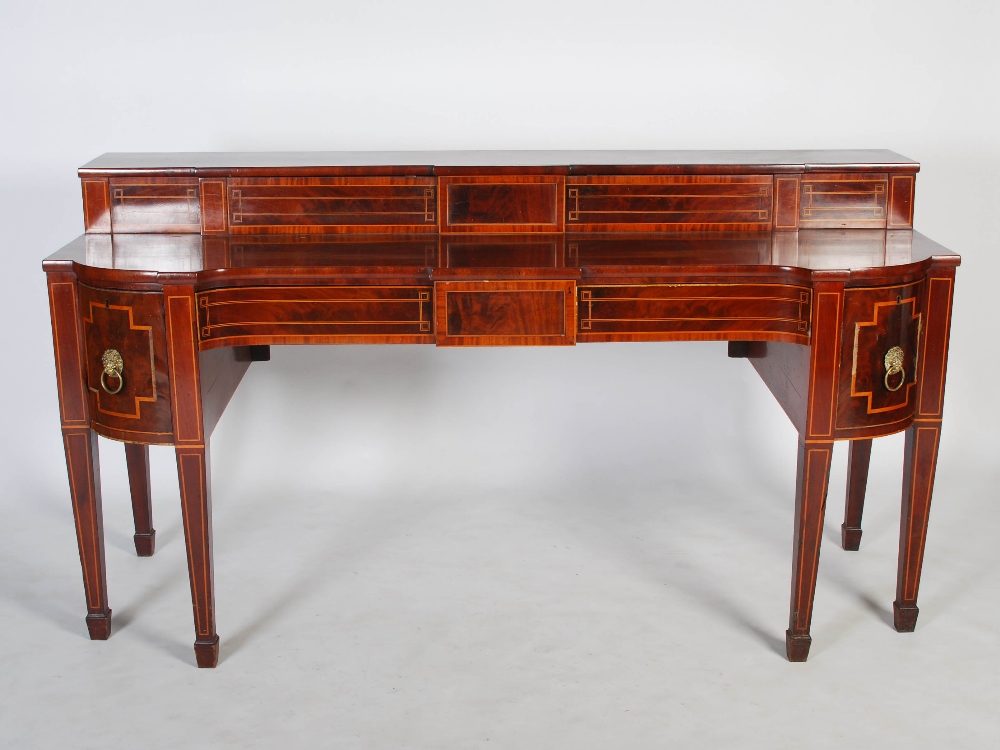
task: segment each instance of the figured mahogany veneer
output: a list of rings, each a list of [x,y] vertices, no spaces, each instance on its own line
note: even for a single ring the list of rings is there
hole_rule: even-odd
[[[575,282],[562,280],[546,281],[517,281],[436,282],[435,287],[435,305],[438,346],[573,345],[576,340],[576,315]]]
[[[92,639],[108,638],[112,623],[106,584],[97,434],[125,441],[138,555],[152,555],[155,543],[149,488],[148,444],[169,444],[175,447],[199,667],[218,664],[211,530],[210,435],[252,361],[267,361],[271,344],[434,344],[441,346],[573,345],[593,342],[725,340],[731,357],[747,357],[798,431],[791,594],[785,652],[793,662],[807,659],[834,441],[851,440],[842,545],[858,550],[872,438],[906,431],[895,626],[901,632],[916,627],[918,592],[941,429],[957,256],[912,230],[917,164],[889,151],[794,152],[466,152],[354,154],[109,154],[80,169],[86,234],[46,260],[61,424]],[[113,348],[123,360],[120,392],[102,387],[103,355]]]
[[[430,288],[364,285],[329,287],[299,286],[211,290],[198,294],[200,348],[204,349],[227,346],[261,344],[398,343],[428,343],[433,340]]]
[[[106,437],[149,444],[171,444],[173,438],[162,293],[124,292],[118,290],[96,288],[81,284],[79,288],[80,308],[86,352],[86,380],[93,428]],[[121,389],[113,395],[101,386],[102,356],[107,349],[119,350],[126,363],[122,376]]]
[[[775,284],[645,284],[633,285],[584,286],[580,291],[580,339],[587,341],[624,339],[637,341],[673,339],[678,340],[746,340],[783,339],[808,345],[811,310],[811,290],[806,287]]]

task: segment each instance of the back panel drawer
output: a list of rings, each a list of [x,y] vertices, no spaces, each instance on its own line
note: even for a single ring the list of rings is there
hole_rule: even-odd
[[[571,177],[567,179],[566,231],[651,231],[695,228],[737,230],[746,229],[769,229],[772,221],[772,175],[669,175],[665,176],[603,176]]]
[[[201,348],[249,344],[284,343],[428,343],[433,342],[432,333],[430,291],[428,287],[406,286],[370,286],[304,287],[265,287],[213,290],[197,294]]]
[[[560,176],[514,176],[485,176],[440,177],[442,213],[441,233],[470,233],[483,232],[502,233],[539,232],[563,232],[564,178]]]
[[[888,180],[886,174],[831,173],[804,176],[801,182],[799,228],[885,228],[887,213],[887,192]]]
[[[111,215],[112,230],[116,233],[148,233],[157,232],[201,233],[200,197],[199,182],[197,178],[150,177],[114,178],[110,179]]]
[[[229,232],[233,234],[283,233],[394,232],[436,231],[436,182],[434,178],[408,177],[370,177],[366,178],[229,178],[228,183]]]
[[[808,344],[811,303],[811,290],[804,287],[775,284],[744,285],[712,284],[650,284],[644,285],[581,286],[579,304],[579,335],[581,339],[596,340],[622,338],[626,340],[724,340],[737,338],[762,339],[770,338]]]

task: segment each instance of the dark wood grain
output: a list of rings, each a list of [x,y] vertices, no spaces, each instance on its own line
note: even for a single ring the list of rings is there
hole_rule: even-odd
[[[237,346],[201,351],[199,357],[200,388],[202,396],[203,422],[206,439],[211,436],[225,409],[254,358],[253,350],[258,347]]]
[[[567,178],[566,225],[568,231],[618,232],[622,231],[739,230],[770,229],[772,222],[772,178],[768,175],[682,175],[678,176],[596,176]]]
[[[441,220],[440,231],[463,233],[483,232],[500,233],[533,232],[563,232],[565,196],[565,179],[560,176],[519,176],[489,176],[445,177],[439,178]]]
[[[888,175],[880,173],[830,173],[830,174],[802,176],[799,221],[799,228],[885,228],[887,219],[887,199]]]
[[[311,286],[273,287],[265,289],[221,289],[199,293],[198,300],[200,345],[202,349],[224,346],[255,344],[328,343],[427,343],[432,341],[431,287],[367,286],[315,287]]]
[[[225,234],[228,230],[227,181],[220,179],[208,179],[202,178],[200,182],[201,232],[205,234]]]
[[[918,336],[922,319],[923,281],[913,284],[846,290],[844,297],[845,309],[837,413],[838,437],[865,433],[863,428],[897,425],[899,430],[906,427],[915,410],[918,363]],[[894,346],[903,350],[903,373],[892,377],[888,385],[899,390],[892,391],[886,385],[885,355]]]
[[[913,219],[915,184],[915,173],[913,174],[894,174],[889,177],[889,189],[887,225],[890,228],[911,228],[913,224]]]
[[[913,632],[919,612],[916,602],[919,588],[940,437],[940,423],[935,421],[921,421],[913,424],[906,431],[905,436],[901,520],[896,598],[893,604],[894,626],[898,632]]]
[[[211,489],[208,446],[178,445],[175,450],[181,499],[182,518],[185,538],[196,635],[194,646],[198,668],[214,668],[218,662],[219,637],[216,633],[212,536]]]
[[[125,450],[135,530],[134,540],[137,556],[148,557],[154,554],[156,532],[153,528],[148,445],[132,443],[125,443]]]
[[[825,512],[825,506],[833,447],[833,442],[807,442],[800,439],[799,443],[796,478],[792,584],[789,626],[786,632],[786,653],[789,661],[797,662],[806,661],[811,644],[810,630]]]
[[[111,233],[111,203],[108,179],[82,179],[82,186],[84,222],[85,231],[89,233]]]
[[[675,335],[696,332],[699,338],[752,340],[754,336],[805,344],[809,342],[809,323],[811,316],[811,291],[805,287],[746,283],[738,285],[707,284],[581,285],[579,293],[579,332],[632,334],[632,340],[669,340]]]
[[[272,343],[435,343],[441,346],[567,345],[600,341],[729,340],[731,356],[748,358],[799,433],[790,615],[785,647],[792,662],[807,659],[833,442],[851,439],[843,546],[858,548],[872,438],[907,429],[895,625],[900,630],[913,629],[940,432],[957,256],[912,230],[917,164],[890,151],[758,152],[459,152],[359,154],[107,155],[81,169],[86,234],[42,263],[48,279],[60,413],[92,638],[108,637],[111,621],[106,591],[96,433],[126,441],[139,553],[153,550],[147,443],[163,442],[175,448],[199,667],[218,663],[212,552],[209,438],[252,360],[266,359]],[[119,349],[126,362],[120,395],[98,391],[102,352]],[[886,349],[903,348],[905,381],[897,392],[884,386]]]
[[[859,548],[862,532],[861,526],[866,492],[872,444],[872,439],[850,440],[849,449],[844,521],[841,528],[843,549],[856,552]]]
[[[413,177],[303,178],[234,178],[228,179],[228,225],[231,234],[276,233],[429,232],[437,231],[436,180],[428,178]]]
[[[647,173],[746,173],[846,171],[914,172],[920,168],[918,163],[892,151],[880,149],[841,149],[837,150],[575,150],[439,151],[271,152],[140,153],[107,153],[79,168],[80,176],[106,176],[152,172],[187,175],[193,173],[203,176],[271,174],[290,171],[300,175],[371,174],[399,174],[432,175],[446,171],[477,170],[481,173],[495,173],[499,170],[524,169],[563,170],[563,174],[628,174],[640,170]]]
[[[106,437],[148,444],[170,444],[173,438],[166,338],[163,313],[163,298],[161,294],[128,292],[80,285],[80,305],[86,345],[86,374],[92,426]],[[101,384],[103,352],[111,349],[120,352],[124,362],[121,388],[116,394],[109,393]]]
[[[798,229],[801,175],[776,175],[774,179],[774,217],[773,226],[775,230],[794,230]]]
[[[437,282],[434,288],[437,342],[441,346],[571,345],[575,343],[575,283],[571,281],[550,280],[542,281]]]
[[[147,176],[143,177],[118,177],[110,179],[112,232],[121,233],[161,233],[165,232],[196,233],[201,231],[201,214],[200,193],[198,179],[190,177]]]

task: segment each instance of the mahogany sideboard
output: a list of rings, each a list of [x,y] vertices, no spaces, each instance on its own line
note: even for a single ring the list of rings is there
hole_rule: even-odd
[[[209,437],[252,360],[267,360],[271,344],[434,344],[438,346],[572,345],[592,342],[728,340],[729,357],[747,357],[799,432],[788,650],[790,661],[806,660],[833,443],[850,440],[843,548],[858,550],[872,438],[906,430],[895,629],[912,632],[941,428],[955,272],[960,258],[912,229],[917,163],[889,151],[623,152],[526,152],[107,154],[81,168],[85,233],[46,260],[60,415],[92,639],[108,639],[112,623],[106,584],[97,435],[125,442],[138,555],[153,555],[155,539],[150,500],[148,445],[173,445],[176,454],[199,667],[215,667],[218,657],[213,585]]]

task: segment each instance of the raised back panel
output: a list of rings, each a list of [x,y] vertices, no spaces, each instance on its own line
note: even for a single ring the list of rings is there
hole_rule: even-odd
[[[888,180],[885,173],[829,173],[804,176],[801,182],[799,228],[886,228]]]
[[[563,232],[564,178],[560,176],[506,175],[490,176],[443,177],[439,180],[441,194],[442,212],[441,233],[478,233]]]
[[[201,231],[201,216],[198,178],[147,176],[144,177],[112,178],[110,182],[112,231],[116,233],[197,233]]]

